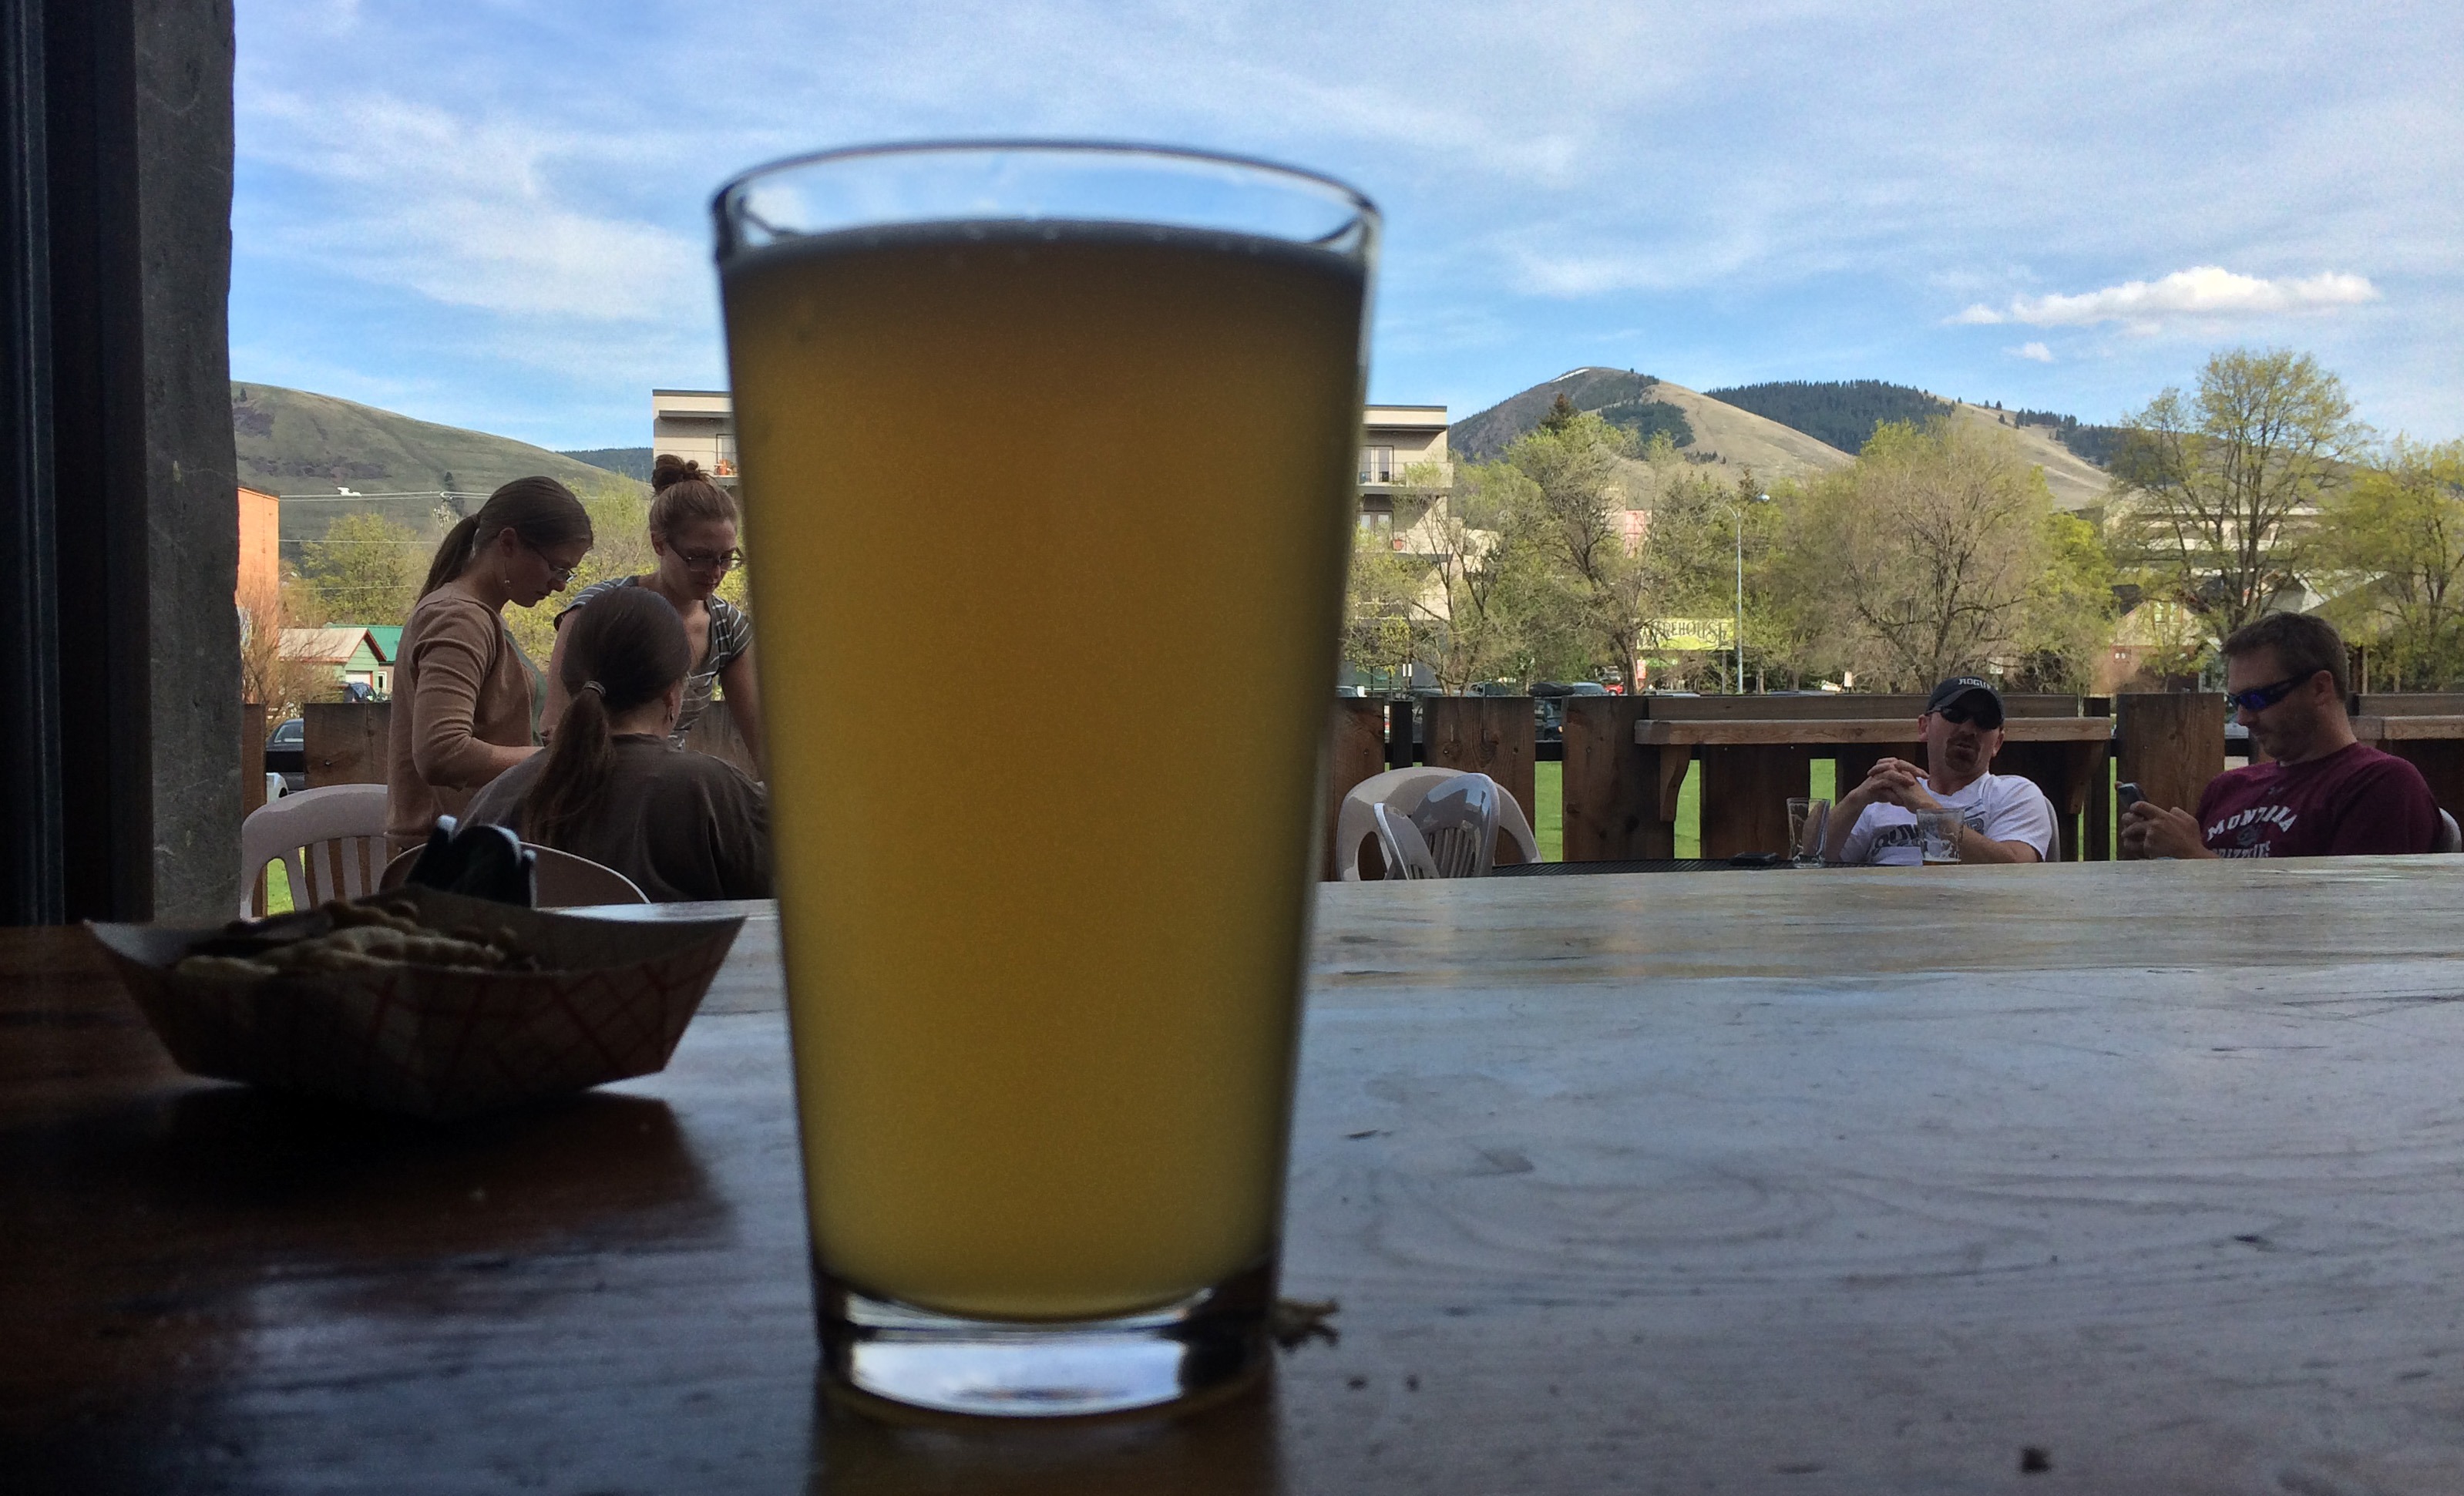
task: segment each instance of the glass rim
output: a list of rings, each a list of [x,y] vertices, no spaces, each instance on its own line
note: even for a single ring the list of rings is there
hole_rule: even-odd
[[[710,202],[713,213],[724,219],[732,200],[757,181],[785,171],[858,159],[907,156],[1020,153],[1101,155],[1153,158],[1236,168],[1332,189],[1359,215],[1377,225],[1384,215],[1368,194],[1332,175],[1267,158],[1188,146],[1141,142],[1061,137],[955,137],[868,143],[803,152],[765,162],[731,175],[715,192]]]

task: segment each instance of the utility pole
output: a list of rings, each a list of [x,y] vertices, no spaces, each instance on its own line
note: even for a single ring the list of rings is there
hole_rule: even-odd
[[[1743,503],[1731,505],[1735,528],[1735,607],[1732,637],[1734,649],[1735,692],[1742,695],[1744,691],[1742,616],[1742,549]],[[1767,503],[1771,500],[1768,493],[1761,493],[1752,502]]]

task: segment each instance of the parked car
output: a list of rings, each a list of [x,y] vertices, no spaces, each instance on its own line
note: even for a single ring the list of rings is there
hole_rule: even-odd
[[[1593,681],[1534,683],[1530,693],[1535,701],[1536,737],[1541,742],[1562,742],[1566,699],[1571,696],[1601,696],[1613,693],[1604,686]]]
[[[269,736],[265,745],[265,771],[281,775],[286,794],[307,788],[305,768],[304,723],[302,718],[294,717],[279,723]]]

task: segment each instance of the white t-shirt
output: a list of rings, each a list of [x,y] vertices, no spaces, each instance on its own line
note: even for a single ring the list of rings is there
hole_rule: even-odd
[[[1992,841],[2021,841],[2036,848],[2040,859],[2050,858],[2056,826],[2053,805],[2034,782],[2023,777],[1988,774],[1954,793],[1934,795],[1944,806],[1960,811],[1962,822]],[[1921,866],[1922,851],[1915,813],[1896,804],[1877,803],[1866,807],[1853,827],[1841,853],[1842,863],[1885,866]],[[1930,782],[1920,775],[1920,782],[1931,792]]]

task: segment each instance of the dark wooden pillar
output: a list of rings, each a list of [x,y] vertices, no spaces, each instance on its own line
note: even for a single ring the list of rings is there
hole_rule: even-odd
[[[1636,725],[1646,715],[1647,699],[1630,696],[1576,696],[1566,697],[1563,728],[1562,815],[1563,858],[1569,862],[1674,857],[1674,820],[1661,817],[1659,772],[1663,752],[1683,759],[1690,749],[1644,747],[1636,743]]]
[[[1789,849],[1786,800],[1809,794],[1813,749],[1806,745],[1755,744],[1732,746],[1705,746],[1701,751],[1701,845],[1703,857],[1716,859],[1752,852],[1784,852]]]
[[[2223,771],[2226,704],[2220,695],[2198,693],[2145,693],[2118,694],[2116,748],[2121,780],[2139,783],[2143,797],[2153,804],[2194,812],[2207,783]]]
[[[1428,765],[1485,774],[1505,787],[1517,800],[1528,821],[1536,825],[1535,754],[1536,722],[1533,699],[1527,696],[1437,696],[1424,701],[1423,751]]]
[[[1331,881],[1338,876],[1337,849],[1333,843],[1339,808],[1346,795],[1355,786],[1385,769],[1384,703],[1374,699],[1337,697],[1331,707],[1324,775],[1326,793],[1323,805],[1322,877]]]

